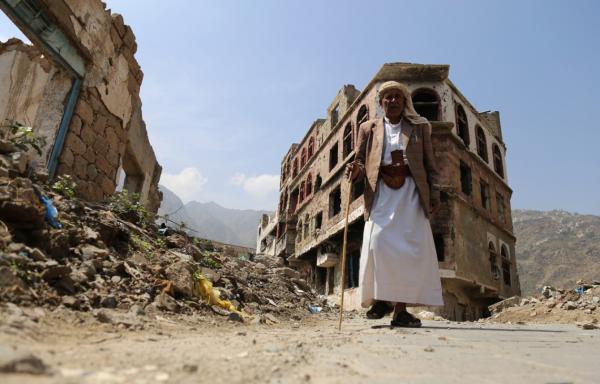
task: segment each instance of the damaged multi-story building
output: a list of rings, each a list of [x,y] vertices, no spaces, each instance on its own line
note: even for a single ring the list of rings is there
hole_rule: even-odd
[[[473,320],[486,315],[488,306],[497,301],[520,293],[510,203],[512,191],[508,183],[506,167],[506,151],[498,112],[478,112],[475,108],[448,78],[449,66],[400,63],[384,64],[362,92],[347,84],[338,93],[327,109],[327,117],[314,121],[299,144],[293,143],[281,161],[280,198],[278,208],[272,217],[264,216],[258,227],[257,252],[280,257],[288,264],[297,268],[319,293],[326,295],[339,294],[340,257],[345,219],[344,208],[350,199],[345,298],[348,308],[359,308],[358,285],[359,262],[364,223],[363,182],[350,184],[344,175],[345,166],[355,158],[354,148],[359,125],[366,120],[384,116],[378,98],[378,88],[384,81],[397,80],[409,86],[416,111],[431,122],[433,147],[442,182],[442,208],[432,217],[431,222],[442,281],[445,306],[434,310],[448,319]]]
[[[0,43],[0,125],[19,123],[32,128],[35,135],[46,140],[41,155],[30,153],[38,167],[47,169],[50,178],[60,175],[70,175],[77,184],[77,194],[88,201],[101,201],[122,188],[138,194],[149,211],[156,212],[161,201],[158,186],[161,170],[149,140],[143,118],[139,93],[143,74],[134,55],[138,47],[132,29],[125,24],[121,15],[112,13],[101,0],[0,0],[0,7],[34,45],[26,44],[15,38]]]

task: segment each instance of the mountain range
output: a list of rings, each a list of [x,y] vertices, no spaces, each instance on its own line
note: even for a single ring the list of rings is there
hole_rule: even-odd
[[[171,226],[175,226],[183,221],[187,230],[194,236],[214,240],[228,244],[239,245],[254,248],[256,244],[256,238],[259,221],[263,214],[270,214],[271,212],[255,210],[242,210],[225,208],[214,202],[203,203],[192,201],[185,204],[175,193],[164,186],[159,184],[159,188],[163,195],[163,199],[157,214],[161,216],[167,215]]]

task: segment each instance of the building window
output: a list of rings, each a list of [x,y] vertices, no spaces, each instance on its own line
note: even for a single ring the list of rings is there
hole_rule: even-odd
[[[357,180],[352,183],[352,201],[353,201],[359,198],[364,193],[364,189],[365,185],[364,180]]]
[[[337,165],[338,161],[338,144],[337,142],[330,148],[329,157],[329,169],[330,171]]]
[[[467,116],[464,109],[461,104],[456,103],[456,120],[457,132],[458,136],[462,139],[463,143],[468,147],[470,143],[470,141]]]
[[[298,160],[299,159],[295,158],[293,164],[292,173],[292,177],[296,177],[298,173]]]
[[[444,251],[445,253],[444,244],[444,239],[443,234],[438,233],[434,233],[433,235],[434,241],[437,257],[438,262],[443,262],[445,258],[445,256]]]
[[[298,188],[297,188],[293,190],[290,196],[290,205],[289,210],[291,213],[295,212],[296,208],[297,208],[299,192]]]
[[[419,89],[414,92],[412,96],[413,105],[417,113],[422,116],[426,118],[430,121],[439,121],[439,100],[436,92],[430,89]]]
[[[504,243],[501,247],[502,270],[504,284],[505,283],[507,286],[511,286],[511,275],[510,260],[509,256],[508,251]]]
[[[497,255],[494,244],[490,241],[488,245],[489,254],[490,268],[492,277],[497,280],[498,279],[500,275],[499,270],[497,264]]]
[[[306,182],[306,186],[305,195],[308,197],[312,192],[312,176],[310,173],[307,177]]]
[[[480,179],[481,198],[481,202],[482,206],[485,210],[489,210],[490,208],[489,193],[489,186],[485,181],[481,180]]]
[[[339,184],[329,195],[329,218],[331,218],[335,216],[341,212],[341,187]]]
[[[320,175],[317,175],[315,179],[314,191],[315,193],[320,190],[322,183],[322,179]]]
[[[339,104],[337,104],[331,112],[331,126],[332,128],[336,126],[339,120],[339,116],[340,112]]]
[[[497,193],[496,196],[497,211],[498,219],[501,223],[505,223],[505,205],[503,196],[499,193]]]
[[[465,163],[461,161],[460,164],[460,168],[461,188],[462,192],[466,194],[466,195],[470,195],[472,190],[472,181],[471,170]]]
[[[359,110],[357,114],[356,125],[358,127],[364,122],[368,120],[369,116],[368,115],[368,109],[366,105],[362,105]]]
[[[320,213],[319,211],[315,217],[315,230],[317,230],[321,229],[322,225],[323,214],[321,210]]]
[[[300,167],[302,168],[306,165],[307,161],[307,152],[306,148],[303,148],[301,152],[301,163]]]
[[[305,183],[303,180],[300,185],[299,196],[299,201],[302,202],[305,198]]]
[[[308,157],[310,158],[313,156],[314,152],[314,144],[315,142],[314,137],[312,137],[309,139],[308,150]]]
[[[353,148],[353,141],[352,128],[351,123],[348,123],[345,128],[344,130],[343,141],[343,154],[342,158],[344,159],[349,155]]]
[[[309,233],[309,223],[310,223],[308,214],[307,213],[304,220],[303,235],[303,239],[305,239],[308,237]]]
[[[502,155],[500,151],[500,149],[497,144],[493,144],[493,153],[494,169],[497,174],[501,177],[504,178]]]
[[[298,242],[299,243],[302,239],[302,231],[303,225],[302,220],[299,220],[297,226],[296,242]]]
[[[487,143],[485,134],[483,130],[480,126],[476,126],[477,152],[478,154],[487,164],[488,160]]]

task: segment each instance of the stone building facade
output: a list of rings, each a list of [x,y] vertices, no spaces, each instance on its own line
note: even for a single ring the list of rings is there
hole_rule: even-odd
[[[508,183],[506,168],[506,147],[503,143],[499,112],[478,112],[448,78],[449,66],[394,63],[383,66],[362,92],[351,85],[343,86],[327,109],[327,118],[315,121],[299,144],[293,144],[281,162],[280,201],[275,216],[261,220],[257,242],[257,252],[281,257],[286,263],[299,269],[320,293],[327,295],[339,294],[340,257],[346,205],[350,200],[345,301],[350,308],[359,306],[358,287],[358,270],[364,223],[363,215],[362,182],[351,185],[343,175],[344,167],[355,158],[354,147],[360,122],[383,115],[378,99],[378,88],[384,81],[393,80],[405,83],[411,91],[415,109],[431,122],[434,151],[442,180],[442,207],[431,221],[442,280],[445,307],[434,310],[449,319],[473,320],[486,315],[487,306],[501,299],[521,293],[517,271],[510,203],[512,191]]]
[[[134,56],[137,46],[133,30],[125,24],[121,15],[112,13],[101,0],[0,0],[0,7],[33,43],[33,47],[15,39],[0,43],[0,118],[2,122],[15,121],[32,127],[36,135],[46,138],[43,154],[36,159],[38,166],[47,168],[51,176],[70,174],[77,183],[79,197],[93,201],[102,200],[123,188],[140,194],[142,201],[150,211],[157,211],[161,199],[158,184],[162,169],[158,163],[148,137],[141,110],[140,88],[144,74]]]

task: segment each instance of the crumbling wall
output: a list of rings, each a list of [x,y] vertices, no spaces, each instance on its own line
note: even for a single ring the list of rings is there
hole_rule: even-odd
[[[158,186],[161,170],[147,135],[146,127],[142,117],[141,102],[139,95],[143,74],[134,55],[138,47],[133,32],[120,15],[112,13],[101,0],[39,0],[40,6],[60,29],[71,41],[84,59],[86,72],[63,148],[58,160],[57,175],[66,174],[72,175],[78,185],[78,195],[89,200],[102,200],[113,194],[117,185],[117,176],[120,166],[135,164],[135,173],[125,168],[125,184],[134,188],[131,192],[140,193],[142,201],[150,211],[157,211],[161,198]],[[64,96],[61,104],[53,109],[62,116],[66,101]],[[45,109],[43,117],[51,112]],[[38,108],[38,117],[43,109]],[[53,67],[61,67],[56,62]]]

